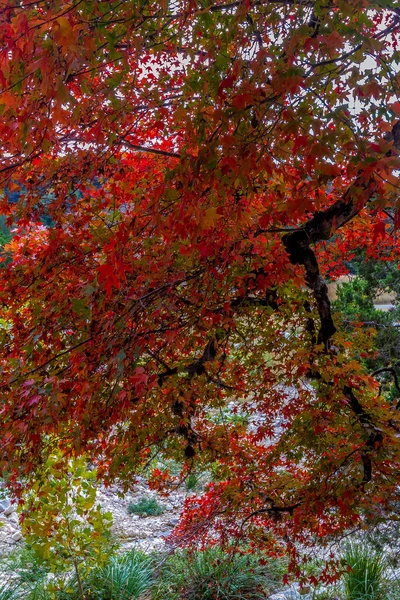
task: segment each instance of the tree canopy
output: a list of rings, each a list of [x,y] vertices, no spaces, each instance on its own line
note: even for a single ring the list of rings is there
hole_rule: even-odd
[[[331,309],[325,278],[345,274],[355,249],[364,248],[369,257],[398,262],[400,113],[399,74],[400,11],[395,1],[339,0],[75,0],[6,0],[0,4],[0,72],[1,210],[14,234],[4,251],[0,275],[2,470],[17,493],[29,474],[40,469],[56,440],[65,455],[86,454],[96,463],[101,478],[132,484],[136,473],[159,456],[183,461],[183,475],[194,467],[212,468],[214,480],[202,496],[190,499],[176,535],[226,540],[243,534],[250,543],[278,548],[284,541],[295,555],[295,543],[328,538],[354,526],[397,514],[400,422],[397,399],[386,397],[362,360],[374,353],[374,328],[343,326]],[[153,486],[167,489],[174,481],[170,472],[156,467],[150,477]],[[237,412],[249,414],[249,426],[231,416]]]

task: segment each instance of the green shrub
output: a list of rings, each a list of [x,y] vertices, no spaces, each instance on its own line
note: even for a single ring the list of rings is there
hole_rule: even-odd
[[[281,561],[268,560],[261,564],[260,559],[253,555],[243,555],[238,553],[228,554],[216,547],[203,551],[198,551],[191,553],[185,551],[177,552],[167,559],[161,570],[153,595],[154,600],[259,600],[264,599],[278,586],[283,574]]]
[[[384,555],[361,543],[351,543],[347,547],[343,558],[345,562],[351,569],[343,577],[346,600],[385,600],[387,597],[385,592],[384,577],[387,563]]]
[[[143,497],[136,503],[129,503],[128,510],[129,514],[134,514],[142,516],[158,516],[164,513],[165,511],[164,507],[160,504],[158,502],[155,498]]]
[[[25,544],[22,547],[14,550],[7,556],[2,559],[1,564],[1,570],[4,575],[9,574],[12,579],[7,583],[0,585],[0,600],[16,600],[20,598],[32,600],[48,600],[43,594],[33,596],[32,593],[35,588],[40,586],[43,587],[47,574],[49,570],[45,564],[32,549],[29,545]]]
[[[80,596],[83,597],[82,582],[90,571],[107,561],[111,550],[110,533],[112,522],[112,513],[103,512],[96,499],[96,471],[89,467],[84,456],[66,459],[54,440],[54,446],[49,448],[49,454],[43,463],[39,475],[37,472],[23,496],[23,501],[17,509],[24,515],[22,530],[26,541],[56,577],[47,586],[48,591],[56,593],[63,584],[70,571],[74,571],[78,584],[81,589]]]

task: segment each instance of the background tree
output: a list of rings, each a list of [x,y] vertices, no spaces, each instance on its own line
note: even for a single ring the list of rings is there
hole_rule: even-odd
[[[344,321],[344,326],[350,331],[355,327],[362,326],[376,330],[375,344],[376,352],[369,355],[360,354],[360,360],[364,359],[367,369],[376,376],[394,401],[399,398],[400,391],[399,380],[400,333],[399,328],[399,284],[400,280],[398,262],[389,260],[369,260],[364,251],[351,262],[357,273],[353,279],[338,286],[337,291],[338,297],[332,306],[341,313]],[[387,302],[383,311],[379,303],[382,298]]]
[[[375,258],[388,251],[394,260],[398,255],[398,239],[386,222],[389,213],[396,229],[400,135],[397,68],[400,15],[395,2],[289,1],[111,1],[49,2],[5,2],[0,19],[0,136],[2,147],[0,170],[7,190],[21,193],[17,205],[4,196],[0,207],[17,230],[7,250],[13,260],[1,270],[2,466],[17,494],[21,479],[36,468],[48,435],[57,437],[65,455],[85,452],[96,461],[100,477],[131,483],[137,471],[159,454],[184,460],[185,473],[195,460],[200,468],[213,464],[217,479],[201,498],[191,498],[179,533],[188,541],[193,535],[227,540],[237,535],[272,549],[285,542],[296,559],[295,541],[309,544],[396,510],[400,418],[395,404],[379,393],[379,386],[359,358],[372,349],[372,334],[362,329],[350,333],[334,324],[324,274],[334,277],[346,270],[346,261],[357,246],[367,246]],[[234,421],[222,422],[214,417],[229,402],[250,414],[256,424],[247,430]],[[168,487],[169,473],[155,470],[152,485]],[[44,213],[52,220],[51,229],[39,221]]]

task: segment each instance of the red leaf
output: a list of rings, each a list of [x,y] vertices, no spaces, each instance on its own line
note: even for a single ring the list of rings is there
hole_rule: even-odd
[[[380,236],[383,240],[384,239],[386,235],[385,223],[386,222],[382,221],[374,225],[373,232],[373,237],[372,242],[374,245]]]
[[[218,87],[218,91],[217,93],[220,98],[225,98],[227,94],[224,94],[224,90],[227,89],[232,88],[234,83],[235,82],[237,77],[235,75],[231,75],[226,78],[222,80]]]

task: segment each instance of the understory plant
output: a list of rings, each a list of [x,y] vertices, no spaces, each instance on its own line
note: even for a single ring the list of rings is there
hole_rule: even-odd
[[[33,481],[20,506],[22,529],[26,542],[45,564],[54,576],[47,587],[48,591],[56,593],[67,585],[69,572],[74,572],[80,596],[84,597],[83,581],[93,569],[97,568],[106,562],[112,549],[110,541],[110,530],[112,523],[112,514],[103,512],[96,500],[96,471],[87,467],[85,457],[65,460],[58,449],[54,448],[44,463],[41,475]]]
[[[153,557],[135,549],[120,555],[111,555],[105,564],[89,571],[78,581],[76,573],[72,573],[66,580],[62,589],[54,590],[49,593],[49,589],[40,582],[31,590],[28,600],[138,600],[151,586],[154,580],[154,562]]]
[[[385,588],[385,573],[387,566],[387,562],[383,553],[375,550],[363,543],[359,542],[352,542],[347,545],[343,558],[349,570],[343,577],[345,596],[346,600],[386,600],[387,596]]]
[[[128,506],[128,510],[129,514],[135,514],[141,516],[159,516],[163,514],[165,510],[163,506],[153,497],[142,497],[135,503],[131,502]]]
[[[18,585],[14,583],[5,582],[0,584],[0,600],[17,600],[20,598],[22,598],[21,591]]]
[[[282,562],[278,560],[264,560],[252,554],[228,553],[217,547],[193,552],[185,551],[179,551],[169,557],[162,568],[154,592],[154,600],[260,600],[265,598],[278,586],[283,574]]]
[[[25,543],[22,547],[14,549],[7,557],[2,560],[2,568],[4,571],[12,573],[15,580],[19,584],[32,584],[44,580],[49,570],[49,568],[45,561],[32,549],[32,547]]]
[[[108,562],[100,569],[93,571],[91,575],[85,583],[85,589],[86,597],[95,600],[135,600],[141,597],[151,586],[154,581],[154,561],[152,557],[138,550],[133,550],[121,555],[112,556]]]

